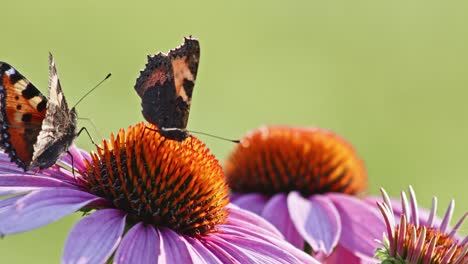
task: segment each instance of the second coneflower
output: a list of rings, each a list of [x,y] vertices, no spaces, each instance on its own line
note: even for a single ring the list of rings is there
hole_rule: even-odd
[[[56,165],[33,175],[23,173],[6,162],[7,156],[0,153],[0,195],[14,195],[0,201],[0,234],[7,235],[30,230],[57,220],[77,210],[85,211],[87,216],[78,222],[69,235],[64,250],[62,263],[249,263],[317,263],[314,259],[288,244],[276,229],[261,218],[228,203],[228,189],[219,163],[199,139],[191,137],[181,143],[161,137],[151,125],[139,124],[126,130],[122,130],[90,155],[71,147],[75,168],[80,172],[74,175]],[[70,158],[64,156],[63,163],[70,164]]]
[[[277,227],[293,245],[320,258],[326,263],[343,263],[343,258],[349,263],[359,263],[364,260],[372,260],[377,243],[374,239],[380,237],[384,229],[383,221],[379,219],[378,210],[369,206],[355,196],[367,191],[367,176],[363,163],[349,144],[332,132],[315,128],[297,128],[278,126],[276,127],[263,127],[253,131],[244,137],[228,159],[225,165],[225,174],[232,191],[232,201],[241,207],[252,211],[264,217]]]

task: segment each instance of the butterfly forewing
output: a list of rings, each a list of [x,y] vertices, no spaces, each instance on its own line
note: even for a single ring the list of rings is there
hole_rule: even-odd
[[[34,150],[33,147],[37,140],[37,137],[41,129],[42,123],[46,113],[47,100],[34,85],[15,69],[7,63],[0,62],[0,120],[1,124],[0,131],[1,136],[0,145],[10,157],[11,161],[15,162],[20,167],[25,168],[31,162]]]

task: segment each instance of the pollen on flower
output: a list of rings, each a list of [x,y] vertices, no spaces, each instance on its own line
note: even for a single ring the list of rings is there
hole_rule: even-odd
[[[276,126],[278,127],[264,127],[253,131],[244,137],[228,159],[225,165],[225,174],[230,186],[234,192],[243,193],[255,192],[267,194],[272,194],[297,190],[306,196],[319,193],[338,192],[349,194],[359,194],[365,191],[367,187],[367,174],[363,162],[357,155],[351,145],[336,135],[329,131],[316,128],[299,128]]]
[[[181,142],[166,139],[157,132],[157,128],[149,124],[140,123],[133,127],[129,127],[127,131],[121,130],[116,136],[112,135],[110,140],[103,142],[102,149],[98,148],[96,153],[91,153],[92,161],[86,161],[87,170],[83,173],[86,181],[85,185],[90,192],[112,201],[114,206],[128,213],[129,223],[141,221],[156,226],[164,226],[182,234],[193,236],[205,234],[215,231],[218,224],[224,223],[227,216],[225,206],[228,202],[228,190],[221,167],[218,162],[201,141],[192,136]]]

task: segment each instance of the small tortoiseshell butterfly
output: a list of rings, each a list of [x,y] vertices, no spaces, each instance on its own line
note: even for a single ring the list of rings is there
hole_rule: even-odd
[[[0,61],[0,146],[9,156],[11,160],[26,171],[34,168],[45,169],[56,163],[61,154],[67,151],[78,134],[76,130],[77,126],[77,115],[74,106],[70,111],[62,91],[54,60],[51,54],[49,54],[49,99],[45,98],[35,86],[13,67],[6,63]]]
[[[199,41],[191,37],[184,39],[184,43],[179,47],[172,50],[167,54],[159,53],[153,56],[148,56],[148,61],[145,68],[139,77],[136,82],[135,89],[142,100],[142,112],[145,119],[149,122],[157,126],[160,134],[169,139],[182,141],[188,137],[188,132],[186,131],[192,95],[198,68],[200,53]]]

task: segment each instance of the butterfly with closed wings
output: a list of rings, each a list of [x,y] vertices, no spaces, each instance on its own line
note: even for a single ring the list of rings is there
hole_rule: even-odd
[[[62,90],[53,57],[49,53],[49,95],[48,99],[28,80],[14,68],[5,62],[0,62],[0,146],[9,156],[11,160],[26,171],[36,168],[41,169],[47,168],[55,164],[62,154],[67,151],[75,139],[85,128],[77,132],[77,114],[74,106],[69,109]]]

